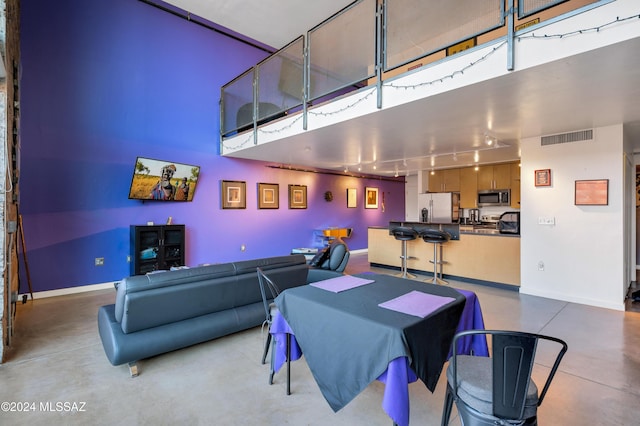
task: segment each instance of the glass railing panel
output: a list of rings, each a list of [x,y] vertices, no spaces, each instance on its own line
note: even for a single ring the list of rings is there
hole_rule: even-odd
[[[362,0],[308,32],[309,58],[309,100],[313,101],[326,95],[351,86],[355,89],[365,80],[375,75],[376,21],[376,0]]]
[[[304,37],[300,37],[262,62],[257,66],[258,104],[258,111],[257,115],[258,123],[266,119],[282,116],[289,110],[301,106],[303,99],[304,44]]]
[[[516,31],[542,22],[552,20],[577,10],[583,7],[604,1],[605,0],[517,0],[518,10],[515,25]]]
[[[558,4],[568,0],[518,0],[518,17],[522,18],[528,16],[544,9]]]
[[[504,0],[442,0],[426,2],[422,0],[385,0],[386,33],[385,38],[385,70],[392,69],[474,37],[481,34],[504,25],[503,14]]]
[[[237,131],[243,131],[251,127],[253,122],[254,92],[253,85],[255,70],[255,66],[221,88],[221,109],[222,123],[221,134],[224,135]]]

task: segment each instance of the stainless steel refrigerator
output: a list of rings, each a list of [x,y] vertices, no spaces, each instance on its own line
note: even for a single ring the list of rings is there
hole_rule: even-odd
[[[418,195],[418,203],[419,217],[423,222],[434,223],[457,223],[459,220],[459,193],[450,193],[424,193]],[[424,214],[426,208],[426,218]]]

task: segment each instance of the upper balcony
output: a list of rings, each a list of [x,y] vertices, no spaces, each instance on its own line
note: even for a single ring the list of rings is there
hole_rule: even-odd
[[[422,2],[418,0],[359,0],[306,33],[221,88],[220,155],[263,160],[283,165],[390,176],[406,175],[425,170],[518,160],[520,139],[621,123],[640,130],[640,111],[636,102],[640,95],[640,58],[632,53],[640,49],[640,14],[634,0],[476,0],[468,2]]]

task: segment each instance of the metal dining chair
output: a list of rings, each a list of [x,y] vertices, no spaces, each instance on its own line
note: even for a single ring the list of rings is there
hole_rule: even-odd
[[[278,309],[273,301],[280,293],[280,291],[276,284],[268,277],[267,277],[259,266],[257,272],[265,313],[265,323],[268,325],[267,336],[262,358],[262,364],[266,364],[266,358],[270,348],[271,350],[269,385],[273,384],[273,378],[275,374],[274,363],[275,350],[274,346],[275,342],[270,332],[273,318]],[[290,371],[291,335],[287,333],[286,336],[287,372],[287,395],[290,395]]]
[[[524,332],[497,330],[470,330],[456,334],[452,344],[455,349],[459,339],[469,335],[484,334],[491,337],[492,357],[461,355],[453,354],[447,372],[447,385],[441,425],[446,426],[449,422],[454,401],[462,423],[466,426],[493,426],[501,424],[518,425],[537,425],[537,407],[540,406],[562,359],[567,350],[567,345],[563,340],[553,337]],[[541,340],[550,341],[557,350],[554,363],[540,392],[531,377],[538,345]]]

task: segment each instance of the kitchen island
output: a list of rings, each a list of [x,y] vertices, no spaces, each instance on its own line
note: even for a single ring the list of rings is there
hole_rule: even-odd
[[[502,234],[496,231],[481,229],[455,224],[447,224],[446,227],[456,226],[459,231],[459,239],[453,239],[443,245],[443,271],[445,278],[477,281],[501,285],[520,286],[520,235]],[[368,227],[368,262],[374,266],[400,267],[401,242],[397,240],[391,235],[388,227]],[[433,272],[433,263],[429,262],[433,257],[433,246],[420,238],[407,242],[407,253],[410,258],[407,263],[408,270]],[[418,229],[428,225],[421,222],[390,222],[390,226],[402,225]]]

